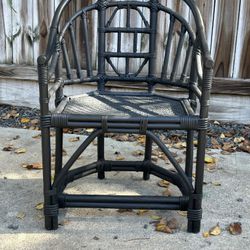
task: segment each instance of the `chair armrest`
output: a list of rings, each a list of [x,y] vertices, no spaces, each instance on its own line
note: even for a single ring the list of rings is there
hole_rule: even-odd
[[[42,55],[40,56],[39,56],[37,60],[38,76],[39,90],[40,102],[40,106],[41,116],[45,116],[45,115],[49,114],[49,101],[48,84],[49,80],[48,73],[48,62],[46,56]]]

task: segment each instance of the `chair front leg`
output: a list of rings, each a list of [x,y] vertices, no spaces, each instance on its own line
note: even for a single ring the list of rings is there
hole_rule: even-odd
[[[61,128],[56,128],[56,142],[55,163],[55,178],[57,177],[60,172],[62,168],[63,149],[63,129]]]
[[[52,189],[51,180],[51,155],[50,134],[50,128],[42,128],[41,132],[42,138],[42,145],[43,167],[43,173],[44,195],[44,206],[45,224],[45,228],[48,230],[53,230],[58,228],[58,207],[56,195]]]
[[[194,142],[193,144],[194,136],[194,131],[192,130],[187,132],[187,142],[186,155],[186,159],[185,172],[191,183],[192,183],[192,179],[193,165],[193,156]]]
[[[41,123],[42,148],[43,173],[44,195],[44,205],[45,225],[46,229],[50,230],[58,228],[58,206],[56,193],[52,190],[51,179],[51,154],[50,131],[50,124],[49,107],[48,84],[48,69],[47,60],[45,56],[40,56],[38,59],[38,73],[40,101]]]
[[[152,148],[153,140],[148,136],[146,136],[145,152],[145,156],[144,161],[147,162],[151,162],[152,154]],[[149,180],[150,178],[150,170],[147,166],[149,165],[147,164],[145,164],[145,170],[143,172],[143,179],[145,180]]]
[[[195,188],[193,193],[190,198],[188,212],[188,232],[197,233],[200,231],[201,222],[202,214],[202,196],[203,190],[204,168],[205,149],[206,143],[206,130],[200,130],[198,134],[198,139],[197,160],[196,168],[195,183]]]
[[[105,158],[104,151],[104,132],[102,135],[98,136],[98,140],[97,149],[98,150],[97,154],[98,154],[97,156],[98,160],[100,163],[100,167],[98,171],[98,178],[100,179],[104,179],[105,177],[105,173],[103,169],[102,168],[101,160],[102,162]]]

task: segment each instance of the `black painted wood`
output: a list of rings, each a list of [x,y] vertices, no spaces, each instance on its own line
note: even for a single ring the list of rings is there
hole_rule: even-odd
[[[46,56],[39,56],[38,63],[38,75],[40,90],[42,141],[45,213],[45,228],[50,229],[56,229],[58,225],[58,207],[140,208],[157,209],[175,209],[188,210],[188,231],[196,233],[200,231],[202,190],[203,181],[206,133],[208,122],[208,111],[213,71],[213,61],[210,55],[205,37],[204,27],[201,16],[195,1],[191,0],[183,0],[190,8],[195,20],[196,30],[192,31],[191,26],[183,17],[161,4],[156,0],[151,0],[147,2],[137,1],[115,1],[99,0],[95,3],[84,8],[74,14],[62,28],[60,24],[60,17],[71,0],[62,0],[56,12],[52,23]],[[104,179],[106,171],[142,171],[144,180],[148,180],[151,174],[169,181],[180,189],[182,196],[166,198],[154,196],[133,197],[105,196],[67,195],[63,193],[68,183],[91,174],[98,173],[99,179]],[[122,162],[105,160],[105,133],[126,133],[141,134],[146,136],[145,154],[143,161],[126,161]],[[163,129],[175,129],[186,130],[188,134],[187,139],[186,166],[184,170],[167,147],[153,131]],[[69,127],[94,128],[94,130],[78,148],[66,163],[62,167],[62,158],[63,128]],[[156,41],[158,14],[161,10],[170,17],[169,30],[161,75],[157,76],[155,72],[156,58]],[[91,58],[89,35],[86,14],[92,11],[98,11],[98,71],[94,74]],[[140,93],[113,92],[107,91],[105,84],[110,81],[129,82],[130,84],[141,82],[148,85],[148,91]],[[75,97],[66,97],[63,93],[63,86],[77,83],[98,82],[97,91],[86,95]],[[72,170],[70,169],[90,143],[98,137],[97,162]],[[172,86],[186,89],[190,92],[187,98],[181,99],[153,94],[155,84],[161,84],[165,87]],[[172,172],[156,165],[152,161],[152,143],[156,143],[172,164],[177,172]],[[50,129],[53,127],[57,129],[56,148],[57,159],[55,180],[51,181],[51,162]],[[75,23],[79,18],[81,22],[86,58],[81,58],[75,39],[77,31],[73,28]],[[196,130],[198,134],[197,157],[195,185],[192,184],[193,158],[193,135]],[[147,34],[149,38],[149,52],[144,52],[137,51],[138,34]],[[121,9],[126,11],[127,20],[124,27],[112,27],[112,21]],[[107,51],[106,36],[111,33],[117,33],[117,51]],[[132,52],[121,51],[122,44],[121,36],[125,34],[134,34],[131,44]],[[131,10],[136,10],[146,28],[139,28],[131,27]],[[189,40],[185,56],[185,62],[182,66],[181,75],[177,77],[177,70],[180,66],[180,58],[183,52],[185,39]],[[179,23],[179,41],[175,52],[172,52],[173,31]],[[57,94],[56,112],[50,112],[48,104],[54,90]],[[48,91],[49,72],[56,71],[56,87]],[[114,64],[111,58],[123,58],[125,62],[123,73]],[[141,66],[132,73],[130,62],[135,58],[142,58]],[[170,75],[167,74],[171,52],[174,53],[174,63]],[[85,77],[81,68],[81,60],[86,60],[87,72]],[[67,79],[63,79],[62,68],[61,58],[66,68]],[[140,8],[148,8],[150,12],[149,21]],[[73,61],[69,56],[67,51],[70,45],[73,52]],[[198,101],[200,105],[200,113],[196,116],[195,111]],[[139,75],[146,65],[148,69],[146,75]],[[112,75],[107,72],[108,63],[114,71]],[[113,12],[108,19],[107,12],[112,6]],[[67,31],[69,35],[69,44],[65,43]],[[76,69],[76,78],[72,74],[72,69]]]

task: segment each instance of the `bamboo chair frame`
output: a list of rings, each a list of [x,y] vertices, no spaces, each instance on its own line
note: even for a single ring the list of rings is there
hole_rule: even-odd
[[[193,32],[191,26],[182,16],[155,0],[151,0],[147,2],[137,1],[113,1],[99,0],[95,3],[83,8],[70,17],[64,26],[60,28],[60,20],[63,12],[71,0],[62,0],[56,11],[52,22],[46,54],[38,57],[38,73],[40,96],[43,169],[45,226],[47,230],[58,229],[58,208],[73,207],[155,209],[187,210],[188,225],[187,230],[194,233],[199,232],[202,214],[202,193],[206,136],[206,132],[208,125],[208,110],[213,71],[213,62],[207,45],[202,17],[194,0],[183,0],[189,7],[194,17],[197,32]],[[141,116],[132,115],[124,117],[106,114],[91,115],[62,112],[69,100],[63,93],[64,86],[78,83],[97,82],[97,91],[88,98],[107,98],[107,102],[114,97],[116,100],[134,98],[154,100],[178,101],[182,107],[190,107],[185,110],[185,114],[171,116],[163,115],[155,116],[151,115]],[[104,179],[106,171],[139,171],[143,173],[144,180],[148,180],[151,174],[169,181],[180,188],[182,196],[176,197],[148,196],[75,195],[65,194],[64,190],[68,183],[91,174],[97,173],[99,179]],[[142,134],[146,136],[145,156],[143,161],[106,161],[104,154],[105,150],[104,145],[105,133],[127,133]],[[160,129],[187,130],[186,166],[183,170],[164,143],[153,132]],[[155,62],[157,18],[160,11],[167,13],[170,17],[169,30],[161,76],[155,76]],[[89,135],[63,167],[62,161],[63,141],[63,128],[94,128],[94,132]],[[94,10],[98,11],[98,71],[96,75],[93,70],[90,53],[90,45],[88,32],[87,13]],[[142,82],[147,83],[148,91],[143,93],[119,93],[107,91],[105,87],[106,83],[111,81],[130,82]],[[92,164],[71,170],[72,165],[87,147],[96,138],[98,138],[97,154],[98,160]],[[184,100],[180,100],[162,97],[154,92],[155,84],[179,87],[187,89],[189,93],[188,98]],[[80,18],[84,44],[87,75],[84,75],[81,68],[79,52],[76,43],[76,35],[72,25],[77,18]],[[153,163],[151,159],[153,142],[155,142],[167,157],[175,168],[177,172],[171,172]],[[170,77],[166,73],[169,66],[173,29],[176,21],[181,22],[180,37]],[[50,128],[56,128],[56,161],[54,182],[51,177],[51,157]],[[133,52],[121,52],[121,33],[134,33],[134,39]],[[149,53],[138,52],[136,48],[137,33],[144,33],[149,35]],[[106,33],[118,33],[117,52],[107,52],[105,46],[105,39]],[[127,13],[127,20],[126,27],[112,27],[111,24],[114,17],[120,9],[125,9]],[[181,77],[177,77],[176,73],[180,60],[185,34],[190,38]],[[69,32],[70,42],[72,46],[74,65],[77,75],[74,79],[71,65],[64,38],[65,32]],[[145,28],[132,28],[130,24],[130,15],[131,9],[137,11],[141,17]],[[192,181],[193,167],[194,134],[196,130],[198,134],[197,156],[194,185]],[[126,59],[125,73],[120,73],[112,62],[112,57],[122,57]],[[131,74],[129,60],[132,58],[142,58],[143,62],[137,72]],[[49,110],[49,100],[55,95],[56,112]],[[148,8],[151,20],[147,21],[140,8]],[[112,67],[114,74],[110,75],[106,73],[105,62]],[[148,75],[142,77],[139,72],[148,64]],[[107,21],[106,10],[111,7],[115,10]],[[67,79],[62,78],[62,60],[66,69]],[[194,114],[198,102],[200,106],[200,111],[198,115]],[[54,78],[54,83],[50,89],[48,84]],[[187,78],[189,64],[191,65],[190,76]]]

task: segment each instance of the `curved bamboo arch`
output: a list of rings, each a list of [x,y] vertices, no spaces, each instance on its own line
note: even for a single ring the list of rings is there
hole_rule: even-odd
[[[159,147],[168,158],[176,170],[177,174],[158,166],[154,164],[150,164],[150,173],[160,178],[164,179],[168,179],[170,182],[178,187],[183,195],[189,195],[193,191],[193,187],[186,175],[184,171],[180,166],[166,146],[154,133],[150,131],[146,131],[146,135],[152,139]],[[73,180],[87,176],[98,172],[98,165],[103,163],[97,161],[88,165],[70,171],[70,169],[79,157],[95,138],[103,134],[103,129],[98,129],[93,131],[74,153],[67,162],[60,173],[56,178],[53,185],[53,188],[57,188],[59,186],[63,183],[68,183]],[[126,162],[128,165],[134,162]],[[86,172],[88,174],[81,175]],[[73,178],[78,175],[80,177]],[[113,132],[111,130],[107,132]],[[142,168],[144,163],[142,162]]]
[[[206,60],[211,61],[211,57],[206,39],[205,30],[203,20],[201,14],[197,5],[195,1],[193,0],[181,0],[183,1],[188,5],[194,17],[195,22],[196,26],[196,32],[200,39],[200,46],[203,54]],[[64,10],[71,1],[72,0],[63,0],[58,6],[57,8],[51,25],[50,32],[46,54],[47,59],[48,59],[52,56],[52,52],[51,49],[55,46],[51,46],[56,43],[56,38],[59,25],[62,14]],[[150,2],[131,1],[131,3],[135,3],[145,7],[149,5]],[[119,1],[115,2],[110,2],[106,5],[110,6],[119,4]],[[98,8],[98,1],[96,3],[92,4],[93,8]],[[151,0],[151,2],[158,2],[155,0]],[[104,0],[98,0],[100,1],[106,1]],[[160,3],[159,6],[163,6]]]

